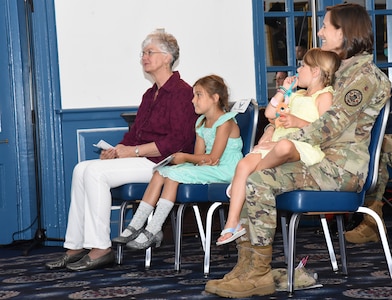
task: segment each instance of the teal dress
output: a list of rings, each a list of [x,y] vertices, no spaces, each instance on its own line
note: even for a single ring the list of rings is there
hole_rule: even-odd
[[[163,177],[167,177],[174,181],[191,184],[206,184],[216,182],[228,183],[231,182],[237,163],[243,158],[242,151],[243,143],[241,137],[237,138],[229,138],[225,149],[218,164],[214,166],[203,165],[199,166],[192,163],[187,163],[176,165],[163,167],[157,170]],[[236,112],[228,112],[221,116],[214,124],[211,128],[205,128],[204,123],[201,127],[196,127],[196,132],[200,137],[204,139],[206,146],[206,152],[208,155],[211,151],[214,143],[217,128],[228,120],[235,119]],[[199,124],[204,118],[203,114],[197,120],[196,124]]]

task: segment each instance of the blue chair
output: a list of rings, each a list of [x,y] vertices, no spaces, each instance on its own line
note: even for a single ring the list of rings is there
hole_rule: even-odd
[[[205,237],[204,249],[205,253],[204,260],[204,265],[203,269],[205,278],[209,275],[210,264],[211,254],[211,249],[213,222],[214,214],[219,207],[219,213],[221,229],[223,229],[225,222],[225,218],[224,213],[221,206],[224,204],[228,205],[230,200],[227,195],[226,190],[229,185],[228,183],[212,183],[208,185],[208,202],[212,203],[207,212],[206,218]],[[244,156],[249,153],[252,149],[255,143],[256,131],[257,127],[258,113],[253,122],[255,126],[252,132],[249,132],[251,138],[249,143],[245,144],[243,150]],[[176,270],[179,270],[179,265],[177,265],[180,262],[176,262],[176,266]]]
[[[392,167],[388,165],[387,167],[389,176],[389,180],[386,187],[386,191],[389,197],[387,198],[384,194],[383,201],[392,208],[392,199],[389,195],[391,194],[392,190]],[[392,111],[390,111],[388,122],[387,124],[386,131],[385,133],[390,135],[391,133],[392,135],[392,119],[391,117]]]
[[[208,185],[196,184],[180,184],[178,188],[177,197],[176,201],[179,205],[176,214],[173,210],[171,217],[174,228],[173,236],[175,241],[175,269],[180,270],[180,256],[183,213],[187,205],[191,204],[194,211],[203,249],[205,249],[205,235],[200,212],[197,203],[204,203],[208,202]],[[143,195],[148,183],[130,183],[111,190],[113,199],[122,202],[120,206],[119,233],[123,232],[126,212],[130,208],[135,209],[140,199],[142,199]],[[258,106],[256,101],[252,99],[249,105],[244,113],[239,113],[236,117],[244,144],[243,149],[243,153],[248,153],[253,146],[255,137],[258,118]],[[117,245],[117,263],[121,265],[123,256],[123,245]],[[151,264],[151,248],[146,249],[145,268],[148,269]]]
[[[116,188],[112,188],[111,191],[113,202],[120,202],[120,207],[118,227],[118,234],[120,235],[124,229],[125,219],[127,210],[132,209],[134,214],[139,200],[141,200],[147,187],[148,183],[131,183]],[[123,257],[123,245],[118,244],[116,256],[117,260],[117,264],[121,264]],[[145,267],[147,270],[150,266],[151,258],[151,248],[146,249],[146,254]]]
[[[175,261],[174,266],[176,271],[180,271],[181,263],[182,226],[184,212],[187,206],[192,205],[197,222],[202,246],[205,253],[205,257],[204,261],[209,260],[210,254],[210,247],[211,239],[205,235],[201,219],[200,212],[198,208],[198,204],[205,203],[211,203],[211,193],[221,193],[220,197],[226,197],[226,190],[219,187],[222,185],[227,187],[229,184],[212,183],[207,185],[199,184],[180,184],[178,189],[176,203],[179,205],[177,210],[176,219],[175,248]],[[243,142],[243,147],[242,151],[244,155],[250,152],[254,145],[257,127],[259,111],[257,102],[252,99],[244,113],[240,113],[235,117],[239,126],[241,135]],[[208,225],[206,227],[208,230]]]
[[[390,194],[392,190],[392,168],[389,166],[387,166],[388,170],[389,178],[389,180],[386,187],[386,193],[387,191],[389,195]],[[392,209],[392,198],[390,197],[387,198],[385,194],[384,193],[383,199],[384,203],[385,203],[391,207]]]
[[[342,261],[342,272],[347,275],[347,262],[346,257],[345,242],[343,234],[343,214],[357,212],[369,214],[374,218],[377,224],[385,254],[390,275],[392,276],[392,259],[384,227],[380,217],[372,210],[363,206],[365,194],[373,189],[376,185],[381,147],[389,112],[390,103],[388,101],[378,116],[371,133],[371,141],[369,147],[370,158],[368,175],[363,189],[360,193],[339,191],[312,191],[298,190],[284,193],[276,197],[276,206],[279,211],[291,214],[289,225],[287,225],[287,220],[284,214],[282,216],[282,228],[285,247],[285,252],[288,261],[287,265],[288,285],[287,290],[291,296],[294,292],[294,274],[296,234],[300,217],[305,214],[320,215],[330,254],[332,253],[331,260],[337,260],[334,256],[332,244],[327,223],[325,219],[325,214],[332,213],[336,215],[339,235],[339,243]]]

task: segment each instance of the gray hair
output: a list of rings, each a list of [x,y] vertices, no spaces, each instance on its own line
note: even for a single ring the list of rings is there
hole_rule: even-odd
[[[150,44],[152,44],[157,45],[160,50],[164,52],[166,52],[172,56],[171,66],[172,68],[175,62],[179,57],[179,47],[176,38],[171,34],[165,32],[164,29],[157,29],[157,30],[149,34],[142,43],[142,49],[143,49]]]

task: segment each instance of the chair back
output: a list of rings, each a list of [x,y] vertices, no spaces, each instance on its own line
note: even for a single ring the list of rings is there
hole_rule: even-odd
[[[368,193],[373,191],[376,185],[378,176],[378,172],[380,160],[381,149],[390,111],[390,101],[387,101],[385,105],[381,110],[373,126],[371,133],[371,137],[369,147],[369,152],[370,156],[368,173],[363,189],[361,193]]]
[[[253,98],[249,104],[245,112],[243,113],[238,113],[236,117],[237,123],[240,129],[240,134],[242,138],[243,142],[243,147],[242,152],[244,156],[250,152],[254,145],[256,135],[259,111],[257,102]]]
[[[363,187],[360,193],[347,191],[329,191],[307,190],[295,190],[278,195],[276,199],[276,206],[278,210],[304,213],[315,212],[355,212],[364,202],[365,194],[373,191],[376,185],[377,181],[379,164],[381,149],[388,117],[389,113],[390,101],[388,101],[380,111],[376,119],[372,129],[368,148],[370,156],[368,166],[368,173]],[[292,199],[299,199],[301,200],[295,201]]]

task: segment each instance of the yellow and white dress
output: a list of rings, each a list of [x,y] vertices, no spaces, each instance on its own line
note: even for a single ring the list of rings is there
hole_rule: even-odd
[[[307,121],[312,122],[318,119],[319,117],[318,109],[315,102],[318,95],[327,92],[333,93],[333,87],[328,86],[310,96],[305,96],[306,90],[299,90],[291,95],[289,99],[289,104],[290,114]],[[319,146],[313,146],[307,143],[291,140],[294,144],[298,152],[299,152],[301,161],[308,166],[310,166],[319,162],[324,158],[325,154],[321,150]],[[272,137],[272,141],[278,141],[284,138],[289,133],[299,130],[299,128],[291,128],[277,127],[274,132]],[[250,153],[260,153],[263,157],[271,150],[255,150]]]

